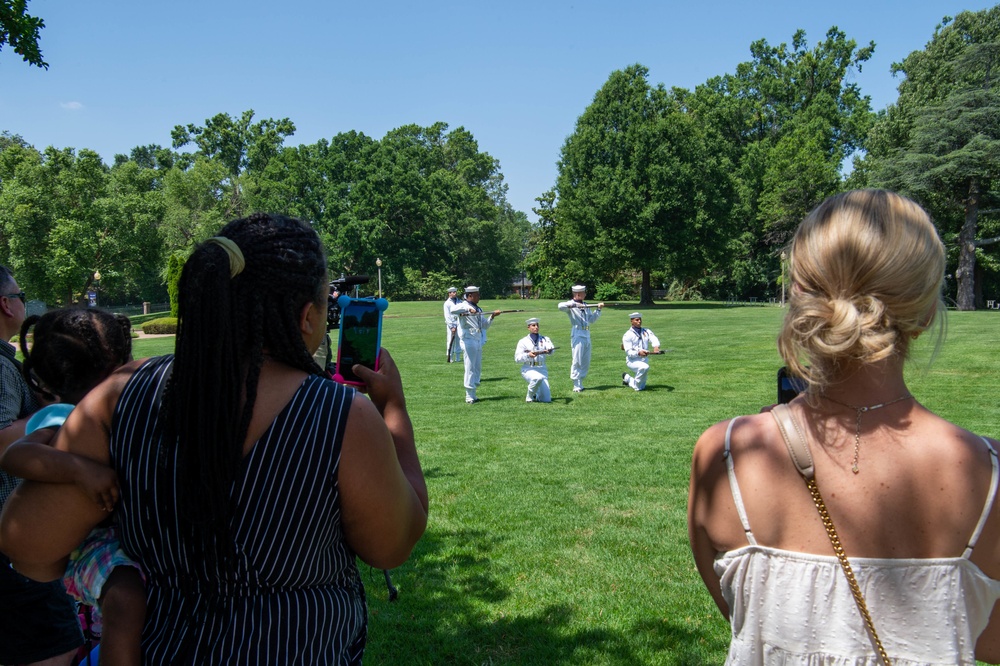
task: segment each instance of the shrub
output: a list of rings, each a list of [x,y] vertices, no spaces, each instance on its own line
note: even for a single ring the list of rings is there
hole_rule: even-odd
[[[170,303],[171,315],[176,318],[178,314],[179,281],[186,258],[184,255],[175,252],[169,256],[166,272],[167,287]]]
[[[614,283],[603,282],[599,282],[595,292],[595,299],[599,301],[611,301],[624,300],[630,297],[626,289]]]
[[[163,317],[158,319],[154,319],[146,322],[142,325],[142,329],[145,334],[176,334],[178,321],[176,317]]]

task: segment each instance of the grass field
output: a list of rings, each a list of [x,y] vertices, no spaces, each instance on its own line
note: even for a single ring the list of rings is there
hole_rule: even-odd
[[[724,661],[729,629],[702,587],[688,551],[685,516],[690,457],[696,437],[713,422],[756,410],[774,400],[776,371],[781,364],[773,343],[784,311],[772,306],[727,308],[719,304],[671,304],[642,309],[645,323],[672,353],[653,358],[647,391],[637,393],[620,385],[625,356],[618,347],[635,304],[611,305],[592,328],[593,359],[584,394],[571,393],[568,319],[552,301],[484,301],[483,308],[525,308],[526,312],[501,315],[493,324],[484,353],[480,404],[465,405],[461,364],[446,364],[441,303],[392,303],[386,314],[383,341],[400,365],[432,503],[429,527],[408,563],[392,572],[401,596],[390,604],[379,572],[365,569],[371,620],[366,664],[567,664],[716,664]],[[907,376],[912,391],[928,408],[972,430],[992,436],[1000,435],[998,312],[950,313],[946,343],[928,370],[931,335],[920,338]],[[549,361],[553,404],[528,404],[513,352],[528,316],[540,317],[542,331],[561,347]],[[170,352],[173,338],[136,340],[137,356]]]

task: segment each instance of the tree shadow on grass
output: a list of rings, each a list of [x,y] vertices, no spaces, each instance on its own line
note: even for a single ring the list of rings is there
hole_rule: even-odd
[[[632,628],[637,640],[652,647],[656,653],[664,657],[660,663],[690,666],[703,666],[720,663],[719,654],[724,655],[728,648],[728,641],[706,636],[704,629],[696,629],[674,620],[665,619],[640,622]]]
[[[505,547],[501,539],[484,530],[461,529],[452,531],[431,529],[423,538],[409,562],[392,573],[401,594],[396,602],[388,603],[384,588],[378,589],[381,576],[364,574],[368,586],[370,625],[365,664],[460,664],[475,665],[525,664],[570,665],[596,663],[625,666],[639,662],[624,632],[596,626],[585,626],[574,618],[576,611],[569,600],[536,605],[531,611],[521,612],[509,602],[510,590],[498,579],[494,555]]]

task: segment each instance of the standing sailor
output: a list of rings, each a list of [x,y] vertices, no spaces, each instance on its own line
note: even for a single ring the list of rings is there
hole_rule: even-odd
[[[522,364],[521,374],[528,384],[526,402],[540,402],[547,403],[551,402],[551,395],[546,364],[546,356],[552,353],[554,348],[550,339],[539,334],[539,319],[531,318],[526,321],[529,334],[518,342],[515,352],[515,361]]]
[[[648,355],[652,353],[656,354],[660,353],[660,342],[654,333],[648,329],[642,327],[642,316],[640,312],[634,312],[629,315],[631,326],[623,336],[622,347],[626,353],[626,365],[635,372],[634,378],[627,373],[622,373],[622,384],[630,387],[639,392],[645,388],[649,368]]]
[[[464,386],[466,390],[466,403],[471,404],[477,402],[476,390],[480,383],[481,373],[482,347],[487,341],[487,330],[492,323],[494,317],[499,315],[502,311],[496,310],[488,316],[482,315],[483,311],[478,305],[480,298],[479,288],[475,286],[467,286],[465,290],[465,300],[453,307],[451,311],[458,321],[458,337],[464,357]]]
[[[571,377],[574,392],[583,392],[583,382],[589,371],[591,352],[590,326],[601,314],[604,303],[599,303],[595,306],[586,304],[584,300],[587,286],[575,284],[572,288],[572,299],[558,304],[559,309],[567,312],[571,322],[571,340],[572,350]]]
[[[457,288],[453,287],[448,287],[448,296],[444,302],[443,307],[444,318],[446,327],[446,354],[447,362],[450,363],[457,360],[459,349],[455,342],[457,335],[458,317],[451,313],[453,308],[461,302],[457,295]]]

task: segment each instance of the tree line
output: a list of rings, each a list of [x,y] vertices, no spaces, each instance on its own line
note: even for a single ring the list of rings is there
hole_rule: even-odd
[[[636,297],[648,304],[661,288],[672,299],[768,297],[781,290],[784,248],[806,212],[832,193],[858,187],[887,187],[914,198],[930,212],[949,250],[948,296],[962,309],[974,309],[1000,293],[996,191],[1000,156],[1000,100],[996,75],[1000,49],[1000,6],[943,19],[923,50],[913,52],[891,69],[900,78],[898,101],[877,113],[853,79],[875,52],[874,42],[862,47],[834,26],[813,46],[799,30],[788,44],[751,43],[751,60],[690,90],[650,83],[648,70],[639,63],[612,73],[579,118],[559,155],[557,181],[536,199],[537,224],[509,205],[500,165],[464,127],[407,125],[375,139],[353,130],[310,145],[285,146],[296,130],[290,118],[255,120],[252,109],[235,118],[223,112],[201,124],[176,125],[170,147],[139,146],[107,166],[94,151],[32,147],[9,131],[0,136],[0,257],[36,295],[54,303],[80,300],[100,274],[100,292],[113,302],[162,299],[168,266],[178,267],[194,244],[212,235],[227,220],[258,209],[284,213],[310,220],[327,245],[332,273],[374,273],[376,259],[382,258],[383,291],[394,298],[439,298],[448,284],[478,283],[487,297],[504,294],[524,270],[541,296],[563,297],[575,281],[593,285],[598,299]]]
[[[391,130],[380,141],[352,131],[310,145],[284,146],[284,140],[296,131],[291,119],[255,119],[250,109],[237,118],[220,113],[201,125],[177,125],[172,132],[172,147],[139,146],[107,167],[95,151],[49,148],[39,151],[11,133],[0,135],[0,261],[10,265],[31,295],[53,303],[78,303],[98,284],[103,302],[118,303],[166,299],[167,267],[181,263],[196,244],[214,235],[225,222],[259,209],[297,216],[312,222],[328,250],[331,276],[376,273],[376,260],[382,258],[382,291],[395,298],[440,298],[449,284],[477,281],[485,294],[503,294],[519,267],[530,224],[525,214],[511,209],[497,159],[480,150],[470,131],[437,123],[427,128],[411,125]]]
[[[598,285],[597,296],[604,299],[637,294],[648,304],[653,289],[665,289],[670,298],[768,297],[780,292],[784,251],[799,221],[824,198],[846,189],[883,186],[912,197],[929,211],[950,253],[946,296],[961,309],[981,308],[986,296],[1000,297],[1000,267],[992,247],[998,240],[997,176],[1000,169],[1000,103],[997,75],[1000,63],[1000,6],[943,19],[924,48],[891,67],[901,78],[898,101],[877,114],[852,78],[872,58],[875,43],[860,47],[835,27],[811,47],[800,30],[789,44],[771,45],[761,39],[750,46],[752,60],[691,90],[649,84],[647,69],[639,64],[612,73],[583,114],[562,148],[556,185],[537,199],[539,221],[529,240],[528,273],[546,296],[562,296],[574,278]]]

